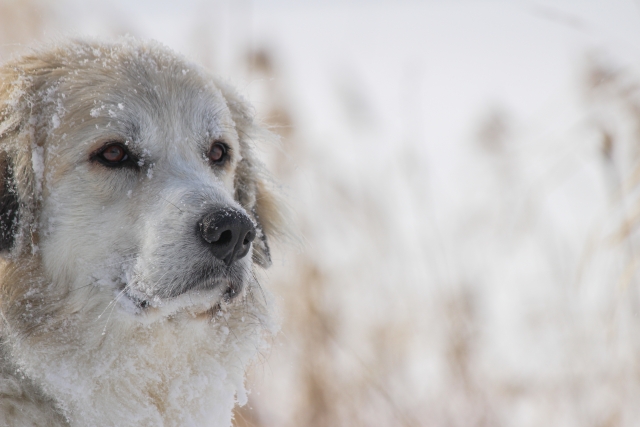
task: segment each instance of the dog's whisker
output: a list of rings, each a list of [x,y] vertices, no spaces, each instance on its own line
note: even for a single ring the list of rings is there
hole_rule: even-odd
[[[163,197],[164,196],[158,195],[159,199],[160,198],[177,209],[180,213],[184,213],[182,209],[181,209],[175,204]]]
[[[68,293],[69,293],[84,289],[88,287],[96,287],[96,285],[92,283],[89,284],[85,285],[84,285],[74,289],[69,290]]]
[[[107,306],[103,311],[98,317],[97,319],[100,319],[103,314],[111,307],[111,310],[103,328],[102,335],[106,335],[106,330],[114,310],[118,301],[130,287],[130,284],[126,284],[123,288],[116,296]]]
[[[124,287],[110,302],[97,318],[98,319],[100,319],[104,314],[112,305],[116,303],[118,299],[126,290],[128,285]]]

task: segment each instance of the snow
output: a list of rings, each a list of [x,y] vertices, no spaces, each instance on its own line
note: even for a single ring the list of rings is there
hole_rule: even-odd
[[[44,159],[43,157],[44,147],[33,144],[31,148],[32,164],[33,169],[35,177],[35,182],[36,194],[40,197],[42,190],[42,183],[44,176]]]
[[[51,119],[52,123],[52,127],[53,129],[57,129],[60,125],[60,116],[59,118],[58,114],[53,114]]]
[[[534,426],[634,425],[640,393],[634,370],[638,356],[636,232],[621,233],[621,227],[637,210],[637,116],[634,87],[640,83],[640,69],[637,65],[640,12],[632,2],[602,0],[545,2],[304,2],[186,2],[177,7],[169,2],[103,3],[66,0],[55,7],[50,28],[104,36],[121,32],[155,38],[227,78],[245,94],[266,122],[286,110],[289,123],[276,123],[275,131],[285,134],[282,147],[262,147],[262,154],[282,186],[303,250],[276,244],[268,283],[283,300],[284,332],[267,361],[253,372],[250,395],[238,394],[238,402],[248,401],[259,426],[309,425],[305,414],[323,413],[329,425],[491,425]],[[588,75],[599,63],[616,71],[613,83],[594,89]],[[250,49],[266,51],[271,61],[271,72],[250,69]],[[614,141],[609,157],[603,156],[605,133]]]

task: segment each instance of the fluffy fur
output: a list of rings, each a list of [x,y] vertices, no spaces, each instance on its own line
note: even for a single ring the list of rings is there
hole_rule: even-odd
[[[252,151],[252,143],[271,136],[254,122],[249,106],[234,91],[158,44],[125,39],[113,44],[72,40],[35,50],[0,67],[0,248],[3,254],[0,269],[1,360],[0,367],[0,426],[230,426],[233,405],[247,401],[242,378],[248,365],[264,345],[265,332],[272,333],[267,297],[256,281],[256,266],[269,266],[268,239],[276,232],[280,219],[276,201]],[[213,259],[196,235],[196,223],[209,209],[227,206],[245,212],[254,222],[258,235],[248,256],[227,267]],[[136,167],[110,168],[95,161],[95,152],[112,141],[120,142],[137,155]],[[224,166],[212,166],[206,155],[213,140],[228,144],[230,159]],[[244,291],[234,300],[225,297],[230,289]]]

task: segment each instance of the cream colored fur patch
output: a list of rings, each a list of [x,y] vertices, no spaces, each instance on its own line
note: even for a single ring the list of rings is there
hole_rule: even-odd
[[[230,426],[233,406],[247,401],[243,375],[256,355],[267,347],[265,338],[277,331],[271,318],[269,293],[259,285],[260,269],[270,264],[269,242],[282,222],[272,187],[253,152],[253,145],[274,137],[255,123],[249,105],[229,87],[157,43],[125,39],[110,43],[69,40],[36,49],[0,67],[0,163],[2,178],[0,201],[0,302],[1,326],[0,425],[79,426]]]

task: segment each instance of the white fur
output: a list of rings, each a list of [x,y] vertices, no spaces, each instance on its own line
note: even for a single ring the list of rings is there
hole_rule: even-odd
[[[16,190],[21,204],[15,239],[2,264],[2,375],[0,379],[0,425],[141,426],[230,426],[233,406],[247,401],[243,380],[248,365],[265,346],[265,333],[275,333],[264,290],[257,287],[255,264],[269,256],[263,234],[275,220],[262,200],[269,200],[250,146],[258,132],[245,104],[233,91],[159,45],[126,39],[115,44],[73,41],[35,51],[5,66],[1,92],[0,141],[5,158],[13,167]],[[252,217],[259,231],[252,252],[226,269],[214,258],[196,234],[196,223],[208,210],[230,206]],[[96,162],[91,154],[111,141],[121,141],[139,156],[139,169],[112,169]],[[213,167],[206,157],[210,144],[220,139],[230,146],[231,160],[223,167]],[[204,271],[210,271],[204,289],[182,292]],[[233,284],[244,289],[242,296],[228,302],[222,295]]]

